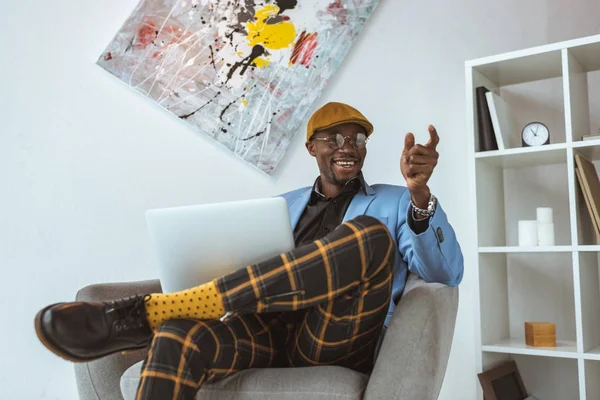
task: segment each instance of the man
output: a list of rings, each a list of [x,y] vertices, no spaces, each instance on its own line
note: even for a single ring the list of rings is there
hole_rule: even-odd
[[[54,353],[71,361],[85,362],[116,352],[150,346],[141,374],[137,399],[192,398],[203,384],[217,381],[243,369],[253,368],[337,365],[368,373],[372,368],[377,341],[400,297],[409,271],[419,274],[424,280],[455,286],[462,282],[463,258],[453,230],[427,183],[437,163],[438,133],[429,126],[430,140],[426,145],[416,145],[413,134],[407,134],[399,168],[408,186],[376,185],[370,186],[364,181],[361,171],[366,155],[366,143],[373,130],[372,124],[356,109],[343,103],[329,103],[314,113],[308,124],[306,148],[317,161],[320,173],[313,186],[283,194],[289,207],[296,244],[295,249],[194,288],[171,294],[151,294],[102,303],[61,303],[48,306],[39,312],[35,320],[37,336]]]

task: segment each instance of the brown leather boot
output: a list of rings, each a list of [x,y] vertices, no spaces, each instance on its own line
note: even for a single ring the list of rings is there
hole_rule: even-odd
[[[145,301],[151,297],[139,295],[108,302],[81,302],[59,303],[51,305],[41,310],[35,317],[35,328],[38,338],[50,351],[67,360],[75,362],[88,362],[117,352],[143,348],[148,345],[153,335],[146,318]]]

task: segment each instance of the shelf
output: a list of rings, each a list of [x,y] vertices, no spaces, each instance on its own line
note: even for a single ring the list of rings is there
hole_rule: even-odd
[[[584,399],[580,394],[578,359],[571,358],[549,357],[540,357],[524,355],[512,355],[511,358],[515,360],[516,364],[529,395],[537,399],[550,400],[569,400]],[[587,400],[597,400],[599,397],[588,397]]]
[[[569,51],[577,60],[581,65],[586,72],[600,70],[600,43],[598,42],[583,45],[570,48]]]
[[[600,287],[600,277],[598,263],[598,253],[582,252],[578,255],[579,261],[579,281],[581,305],[581,315],[582,331],[583,349],[593,349],[587,353],[596,356],[595,360],[600,360]]]
[[[598,88],[600,81],[600,58],[598,54],[600,43],[594,43],[565,51],[565,65],[568,72],[565,76],[565,83],[568,88],[567,115],[570,120],[572,139],[575,144],[588,147],[584,150],[587,157],[597,160],[600,155],[597,148],[586,146],[596,144],[598,140],[583,141],[581,136],[597,133],[599,119],[597,111],[598,105]]]
[[[595,140],[579,141],[573,143],[573,150],[581,154],[585,157],[593,161],[597,161],[600,160],[600,139],[593,139]]]
[[[579,252],[600,252],[600,246],[598,245],[585,245],[583,246],[575,246],[575,250]]]
[[[579,242],[578,251],[585,252],[595,252],[600,250],[600,246],[598,246],[598,239],[594,228],[593,217],[585,200],[583,191],[578,178],[574,180],[575,186],[575,215],[577,226],[578,244]],[[600,146],[594,145],[588,141],[578,142],[573,143],[573,150],[574,154],[580,153],[585,157],[592,160],[596,160],[600,159]]]
[[[552,144],[541,147],[528,147],[480,152],[475,153],[476,159],[491,163],[498,166],[506,168],[519,168],[533,166],[559,164],[566,163],[566,151],[567,145],[564,143]]]
[[[586,393],[588,400],[600,399],[600,381],[598,378],[600,375],[600,362],[594,361],[586,360],[584,364],[585,364],[585,371]]]
[[[479,247],[479,254],[512,253],[544,253],[565,252],[569,252],[573,251],[573,246],[548,246],[530,247],[508,246],[494,246],[490,247]],[[600,249],[600,245],[596,247]]]
[[[507,59],[503,56],[493,57],[478,61],[484,63],[480,65],[472,64],[475,69],[492,81],[501,86],[510,85],[541,80],[545,79],[556,78],[562,76],[562,60],[560,51],[555,50],[533,54],[528,54],[521,57]]]
[[[513,353],[512,348],[520,354],[540,354],[540,351],[548,351],[552,353],[570,351],[575,353],[576,328],[574,284],[573,279],[572,254],[567,251],[557,253],[499,253],[479,254],[479,279],[481,334],[482,343],[487,345],[484,350],[502,353]],[[528,321],[550,321],[556,324],[556,336],[563,341],[558,349],[540,349],[526,347],[524,341],[524,323]],[[509,340],[505,338],[522,338]]]
[[[590,351],[584,353],[584,358],[588,360],[595,360],[600,361],[600,346],[599,346],[595,348],[590,350]]]
[[[600,161],[600,138],[598,139],[583,141],[576,141],[569,145],[562,143],[551,144],[540,147],[525,147],[491,151],[477,152],[475,154],[476,159],[484,160],[493,164],[507,168],[515,168],[531,166],[559,164],[566,162],[566,153],[563,151],[570,147],[575,151],[594,161]]]
[[[524,339],[511,338],[484,345],[482,347],[482,351],[489,352],[509,354],[515,354],[546,357],[569,358],[578,358],[578,355],[575,341],[557,341],[557,348],[540,348],[527,346]]]
[[[492,254],[515,253],[545,253],[570,252],[574,251],[581,252],[600,252],[600,245],[592,245],[570,246],[565,245],[563,246],[546,246],[530,247],[508,246],[497,246],[479,247],[479,254]]]
[[[477,236],[476,264],[477,297],[475,301],[477,327],[476,344],[480,372],[511,358],[516,362],[530,395],[546,400],[583,399],[600,399],[600,268],[600,239],[596,233],[575,172],[575,153],[592,160],[600,174],[600,139],[582,140],[583,136],[598,133],[600,125],[600,35],[598,35],[466,61],[466,88],[470,154],[473,154],[469,174],[474,190],[475,217],[472,231]],[[510,113],[500,112],[504,146],[513,148],[491,151],[478,151],[480,144],[477,93],[478,86],[484,86],[502,98]],[[519,246],[518,220],[536,220],[536,207],[549,207],[553,209],[555,241],[552,246]],[[525,345],[524,323],[529,321],[546,321],[556,324],[557,347],[541,348]],[[550,128],[550,144],[537,147],[521,147],[521,129],[532,121],[540,121]]]

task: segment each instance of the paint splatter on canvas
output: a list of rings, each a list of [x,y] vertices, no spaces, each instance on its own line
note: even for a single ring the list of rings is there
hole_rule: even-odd
[[[97,64],[174,115],[215,140],[253,166],[268,174],[273,173],[294,136],[305,123],[312,106],[345,56],[379,0],[142,0],[99,58]]]

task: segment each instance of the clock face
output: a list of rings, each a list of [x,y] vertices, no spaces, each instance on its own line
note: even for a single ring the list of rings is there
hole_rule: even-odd
[[[538,146],[543,145],[549,143],[549,131],[547,127],[543,124],[538,122],[534,122],[525,126],[523,130],[522,135],[523,144],[529,146]]]

